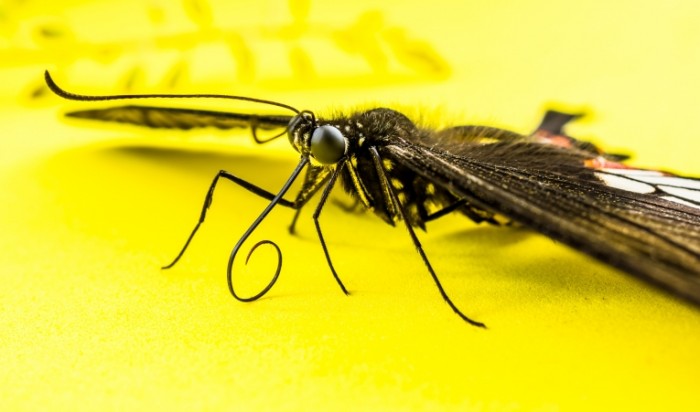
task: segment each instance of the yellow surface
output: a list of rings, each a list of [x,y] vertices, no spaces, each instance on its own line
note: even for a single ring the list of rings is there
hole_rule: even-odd
[[[438,221],[419,237],[451,297],[469,315],[489,325],[487,331],[465,325],[444,305],[403,228],[392,229],[370,214],[348,214],[331,202],[323,211],[322,226],[338,271],[353,295],[344,298],[328,271],[311,222],[311,206],[302,213],[297,237],[285,231],[293,212],[279,208],[251,239],[273,239],[281,245],[285,259],[281,280],[266,298],[249,305],[233,301],[225,288],[225,267],[229,249],[267,202],[231,186],[221,188],[204,229],[181,264],[167,273],[157,268],[173,257],[197,217],[206,186],[221,167],[274,191],[285,179],[297,160],[284,141],[258,148],[241,134],[155,132],[121,126],[93,127],[61,121],[59,111],[78,106],[45,96],[32,100],[26,96],[39,86],[44,68],[53,70],[58,82],[75,91],[101,93],[168,91],[231,92],[272,99],[322,112],[374,103],[425,109],[424,115],[529,131],[547,106],[590,109],[594,115],[569,130],[576,136],[594,137],[608,149],[633,151],[636,164],[700,175],[697,157],[700,145],[699,6],[694,2],[538,2],[400,2],[335,6],[314,2],[252,2],[244,6],[180,2],[5,2],[2,6],[0,212],[0,410],[192,409],[293,410],[305,409],[608,410],[698,410],[700,311],[529,231],[476,226],[457,216]],[[240,282],[265,282],[274,255],[263,247]],[[171,90],[166,78],[178,64],[188,69]]]

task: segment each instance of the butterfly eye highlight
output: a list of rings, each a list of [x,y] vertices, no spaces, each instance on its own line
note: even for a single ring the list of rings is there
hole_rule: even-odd
[[[336,127],[328,125],[316,127],[312,134],[310,148],[311,153],[316,160],[324,164],[332,164],[337,162],[345,155],[347,148],[347,143],[345,138],[341,132]]]

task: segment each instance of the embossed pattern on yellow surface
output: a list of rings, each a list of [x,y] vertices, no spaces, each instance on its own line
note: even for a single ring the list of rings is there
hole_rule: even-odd
[[[44,68],[70,90],[89,93],[208,92],[241,94],[280,101],[324,113],[376,105],[399,107],[432,123],[482,123],[528,133],[546,107],[585,109],[593,114],[569,130],[610,150],[631,152],[634,164],[700,175],[697,158],[700,127],[694,120],[699,112],[697,41],[700,7],[689,1],[649,4],[634,2],[468,2],[328,4],[308,1],[216,2],[165,3],[128,1],[6,2],[0,7],[1,144],[0,157],[0,407],[4,410],[191,409],[296,410],[304,409],[571,410],[697,410],[697,382],[700,311],[541,236],[523,230],[477,226],[456,215],[432,223],[419,237],[451,297],[465,312],[490,326],[484,331],[462,323],[441,300],[402,226],[393,229],[369,213],[348,213],[336,204],[350,202],[338,189],[320,217],[330,252],[351,296],[343,297],[329,272],[311,220],[312,206],[302,212],[296,237],[286,233],[293,211],[276,208],[251,240],[274,239],[284,251],[281,280],[264,299],[247,305],[229,297],[224,276],[229,249],[268,202],[230,185],[220,187],[206,224],[181,263],[170,272],[157,269],[175,254],[197,218],[205,190],[216,172],[223,168],[274,192],[282,185],[298,158],[284,139],[264,146],[253,145],[247,133],[152,131],[133,127],[62,120],[60,113],[71,108],[103,107],[62,102],[42,88]],[[274,253],[262,247],[240,276],[242,294],[256,289],[274,267]],[[248,111],[252,106],[190,101],[173,105]]]

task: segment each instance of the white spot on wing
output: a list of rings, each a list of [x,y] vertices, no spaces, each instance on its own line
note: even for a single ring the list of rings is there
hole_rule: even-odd
[[[619,169],[603,168],[602,171],[613,174],[624,176],[633,176],[636,178],[642,176],[666,176],[661,172],[652,170],[634,169]]]
[[[626,178],[622,176],[604,173],[595,173],[596,176],[608,186],[610,187],[641,194],[652,193],[656,191],[655,187],[651,185]]]
[[[700,205],[694,204],[685,200],[672,196],[660,196],[664,199],[673,202],[678,203],[683,205],[700,209]]]
[[[700,191],[696,191],[694,190],[676,187],[667,186],[663,185],[658,188],[674,196],[682,198],[687,200],[696,202],[700,202]]]
[[[700,190],[700,180],[695,179],[691,179],[674,176],[660,176],[656,177],[636,177],[636,179],[641,180],[647,183],[668,186],[691,189]]]

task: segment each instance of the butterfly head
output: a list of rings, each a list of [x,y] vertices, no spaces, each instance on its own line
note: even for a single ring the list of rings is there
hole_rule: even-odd
[[[334,164],[341,160],[347,153],[349,144],[347,139],[337,127],[330,125],[319,125],[313,113],[309,111],[302,111],[292,118],[288,126],[288,137],[291,144],[298,152],[305,156],[311,157],[320,163],[326,165]]]

